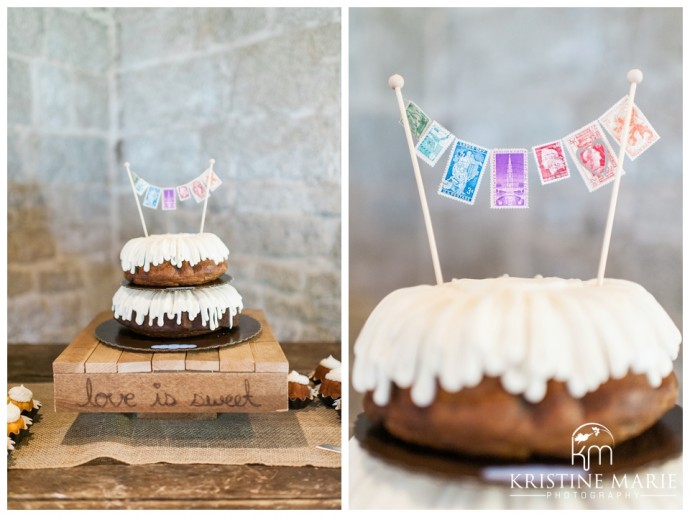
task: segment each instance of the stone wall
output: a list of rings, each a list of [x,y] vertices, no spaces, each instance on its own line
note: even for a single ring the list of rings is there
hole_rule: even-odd
[[[133,170],[156,185],[172,186],[193,179],[206,168],[210,157],[216,160],[215,169],[224,182],[209,201],[205,230],[218,234],[231,249],[229,271],[247,306],[263,308],[281,340],[332,340],[340,338],[340,11],[331,9],[10,9],[8,19],[9,132],[8,145],[8,342],[65,342],[99,310],[106,310],[120,279],[118,255],[124,241],[143,234],[122,163],[129,160]],[[143,210],[150,233],[198,231],[202,206],[187,202],[174,212]]]

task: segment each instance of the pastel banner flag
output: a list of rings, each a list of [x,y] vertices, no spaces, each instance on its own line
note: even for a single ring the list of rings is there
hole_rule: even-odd
[[[410,100],[406,106],[406,114],[412,135],[417,139],[419,139],[431,121],[427,114],[415,103]],[[400,122],[402,125],[402,120]]]
[[[191,189],[189,184],[184,184],[186,185],[180,185],[176,187],[178,197],[180,201],[185,201],[191,198],[192,196]]]
[[[202,202],[206,197],[206,188],[205,184],[203,180],[203,174],[195,179],[187,185],[191,191],[194,198],[197,203]]]
[[[626,150],[626,154],[632,160],[634,160],[661,138],[642,112],[637,105],[633,105],[632,113],[629,131],[628,144]],[[629,97],[626,95],[609,109],[599,120],[609,133],[620,146],[621,140],[621,134],[625,118],[629,105]]]
[[[155,209],[157,208],[160,201],[162,191],[160,187],[149,185],[148,189],[144,198],[143,205],[148,208]]]
[[[222,183],[221,179],[216,175],[215,171],[210,171],[212,170],[208,169],[203,173],[196,179],[200,180],[205,186],[208,182],[210,192],[215,191]],[[208,176],[211,172],[210,183]]]
[[[614,179],[617,165],[617,160],[600,124],[595,121],[563,138],[564,142],[584,181],[590,192],[595,190],[610,182]],[[622,169],[621,174],[625,174]]]
[[[451,149],[445,172],[438,191],[439,195],[460,201],[471,205],[475,202],[481,179],[488,162],[490,153],[488,149],[456,139]]]
[[[144,194],[147,190],[149,187],[149,183],[145,180],[143,178],[137,177],[137,179],[135,183],[135,189],[138,195],[140,196]]]
[[[439,160],[443,154],[453,142],[455,138],[451,133],[437,122],[433,121],[421,137],[415,149],[417,156],[425,162],[433,167]]]
[[[555,141],[539,145],[532,148],[533,154],[537,163],[537,167],[542,185],[549,184],[570,177],[570,171],[565,155],[565,150],[561,141]]]
[[[162,191],[162,210],[176,210],[176,188],[164,188]]]
[[[528,208],[528,179],[527,172],[528,166],[527,149],[493,149],[492,154],[491,208]]]

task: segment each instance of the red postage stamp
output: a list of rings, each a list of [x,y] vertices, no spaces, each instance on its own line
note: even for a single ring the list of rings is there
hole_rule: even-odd
[[[595,121],[565,137],[564,141],[567,148],[589,190],[593,191],[608,183],[614,179],[618,162],[600,124]],[[621,174],[625,174],[622,169]]]
[[[564,149],[561,140],[547,143],[532,148],[538,167],[542,186],[551,183],[570,177],[570,173],[566,158]]]
[[[652,145],[661,138],[638,107],[633,105],[626,153],[631,160],[634,160]],[[606,112],[599,120],[601,123],[612,136],[616,142],[621,143],[621,134],[629,105],[629,97],[626,95]]]

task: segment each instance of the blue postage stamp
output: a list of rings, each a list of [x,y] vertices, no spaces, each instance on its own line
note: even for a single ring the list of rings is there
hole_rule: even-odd
[[[438,191],[440,195],[454,199],[472,205],[474,204],[479,186],[491,152],[487,149],[458,139],[453,146],[447,163],[445,172]]]
[[[143,206],[153,209],[157,209],[161,196],[161,188],[151,185],[150,185],[147,191],[143,202]]]
[[[452,143],[455,138],[452,134],[437,122],[433,121],[421,137],[416,147],[416,154],[425,162],[433,167],[438,161],[445,151]]]

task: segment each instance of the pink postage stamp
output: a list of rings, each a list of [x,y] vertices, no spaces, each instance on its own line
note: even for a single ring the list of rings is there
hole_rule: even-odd
[[[549,184],[569,177],[570,173],[566,158],[564,149],[561,140],[547,143],[532,148],[535,159],[537,163],[542,185]]]
[[[634,160],[652,145],[661,138],[638,107],[634,104],[632,113],[629,131],[628,144],[626,150],[627,156],[632,160]],[[606,112],[599,120],[606,129],[613,137],[616,142],[621,143],[621,134],[629,105],[629,97],[626,95]]]
[[[181,201],[185,201],[191,198],[192,195],[191,192],[189,185],[185,184],[186,185],[180,185],[176,187],[177,193],[180,200]]]
[[[600,124],[595,121],[565,137],[564,141],[567,148],[590,192],[595,190],[608,183],[614,179],[617,164],[617,160]],[[621,174],[625,174],[622,169]]]
[[[200,177],[191,182],[191,188],[192,194],[197,203],[203,201],[206,197],[207,194],[205,185],[201,182]]]

